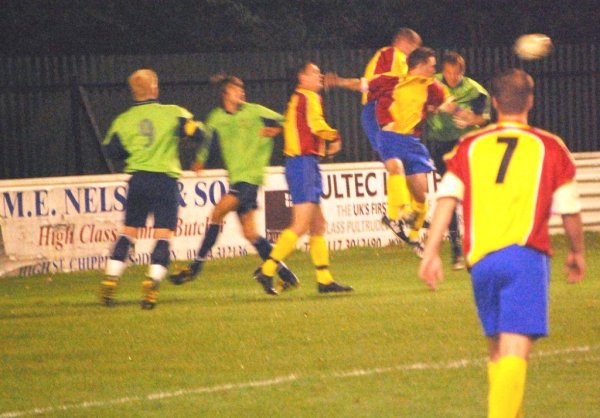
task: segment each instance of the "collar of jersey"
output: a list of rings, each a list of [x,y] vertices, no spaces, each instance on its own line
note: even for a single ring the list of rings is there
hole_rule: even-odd
[[[132,105],[136,106],[145,105],[145,104],[158,103],[158,100],[156,99],[152,99],[148,100],[142,101],[137,101]]]
[[[306,89],[307,88],[302,88],[298,87],[297,89],[296,87],[296,91],[301,93],[318,94],[318,93],[312,90]]]
[[[407,74],[407,76],[405,78],[406,82],[414,80],[423,81],[423,80],[433,83],[435,79],[434,77],[429,77],[421,75],[415,74]]]
[[[522,122],[512,121],[500,121],[496,123],[497,126],[504,127],[510,126],[514,127],[525,128],[529,127],[529,125],[521,123]]]
[[[442,81],[448,88],[452,89],[456,89],[462,86],[464,82],[464,76],[463,76],[458,84],[454,87],[449,86],[448,82],[447,81],[443,75],[442,76]]]
[[[241,103],[239,106],[237,111],[235,112],[230,112],[227,110],[222,106],[220,106],[224,113],[228,114],[229,115],[234,115],[238,113],[242,110],[245,105],[245,103]]]

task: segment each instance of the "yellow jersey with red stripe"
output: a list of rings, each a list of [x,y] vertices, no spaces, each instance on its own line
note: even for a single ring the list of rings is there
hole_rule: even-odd
[[[364,77],[367,80],[369,88],[367,93],[363,93],[362,100],[363,105],[369,101],[378,99],[383,94],[387,91],[391,91],[399,80],[405,77],[408,71],[407,58],[403,52],[392,46],[388,46],[378,50],[371,59],[365,68]]]
[[[325,141],[329,141],[340,140],[339,135],[337,130],[330,127],[324,119],[321,96],[316,92],[306,89],[298,88],[290,98],[285,115],[284,132],[284,155],[289,156],[312,155],[325,156]]]
[[[443,103],[449,96],[448,89],[432,77],[425,77],[417,75],[407,75],[404,79],[399,81],[395,86],[393,92],[378,99],[376,107],[376,116],[378,124],[385,130],[395,132],[401,134],[415,134],[415,130],[419,131],[419,126],[426,116],[426,109],[428,106],[437,107]]]
[[[464,186],[463,199],[463,211],[465,232],[463,243],[468,264],[472,265],[488,254],[512,245],[527,246],[549,254],[551,250],[548,226],[554,192],[562,186],[575,180],[575,166],[571,155],[560,138],[546,131],[515,122],[501,122],[473,132],[463,137],[456,148],[445,156],[448,171],[458,177]]]

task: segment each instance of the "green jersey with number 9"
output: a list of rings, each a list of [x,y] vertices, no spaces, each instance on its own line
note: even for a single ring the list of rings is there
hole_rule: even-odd
[[[182,170],[179,157],[178,144],[179,139],[185,136],[185,123],[191,121],[193,116],[188,110],[176,105],[166,105],[152,100],[137,103],[117,117],[112,124],[103,142],[104,148],[119,149],[121,158],[125,160],[125,172],[130,173],[140,171],[164,173],[173,178],[179,178]]]

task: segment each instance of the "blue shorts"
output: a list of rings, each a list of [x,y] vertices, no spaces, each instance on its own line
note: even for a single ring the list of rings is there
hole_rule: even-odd
[[[377,135],[380,130],[380,127],[376,119],[375,111],[376,107],[376,100],[371,100],[364,105],[361,114],[361,125],[364,132],[367,136],[371,144],[372,148],[376,151],[378,151],[378,140]]]
[[[287,157],[285,165],[285,175],[292,201],[293,204],[297,204],[310,202],[319,204],[323,188],[320,170],[318,163],[318,157],[314,156],[297,156],[293,157]]]
[[[434,171],[434,166],[427,148],[423,145],[419,139],[413,136],[400,134],[388,131],[379,131],[378,136],[379,152],[383,161],[390,159],[398,159],[402,161],[406,175],[410,175]]]
[[[238,207],[236,211],[238,215],[242,215],[258,208],[257,199],[257,194],[259,186],[245,182],[238,182],[230,186],[228,193],[229,194],[234,196],[238,199],[239,203]]]
[[[486,336],[494,336],[504,332],[521,334],[536,338],[548,335],[548,294],[550,271],[549,256],[531,248],[515,245],[506,248],[489,254],[475,264],[471,270],[473,289],[480,320]]]
[[[179,201],[179,193],[176,179],[170,177],[163,173],[145,172],[134,172],[129,180],[127,198],[125,206],[125,225],[132,227],[142,227],[146,226],[147,216],[152,213],[154,217],[154,228],[163,228],[174,230],[177,224],[177,220]]]

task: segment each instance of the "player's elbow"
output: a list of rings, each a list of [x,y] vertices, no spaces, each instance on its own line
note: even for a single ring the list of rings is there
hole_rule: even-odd
[[[129,155],[128,151],[124,147],[118,134],[114,133],[109,142],[103,145],[103,149],[107,158],[118,161],[128,159]]]

